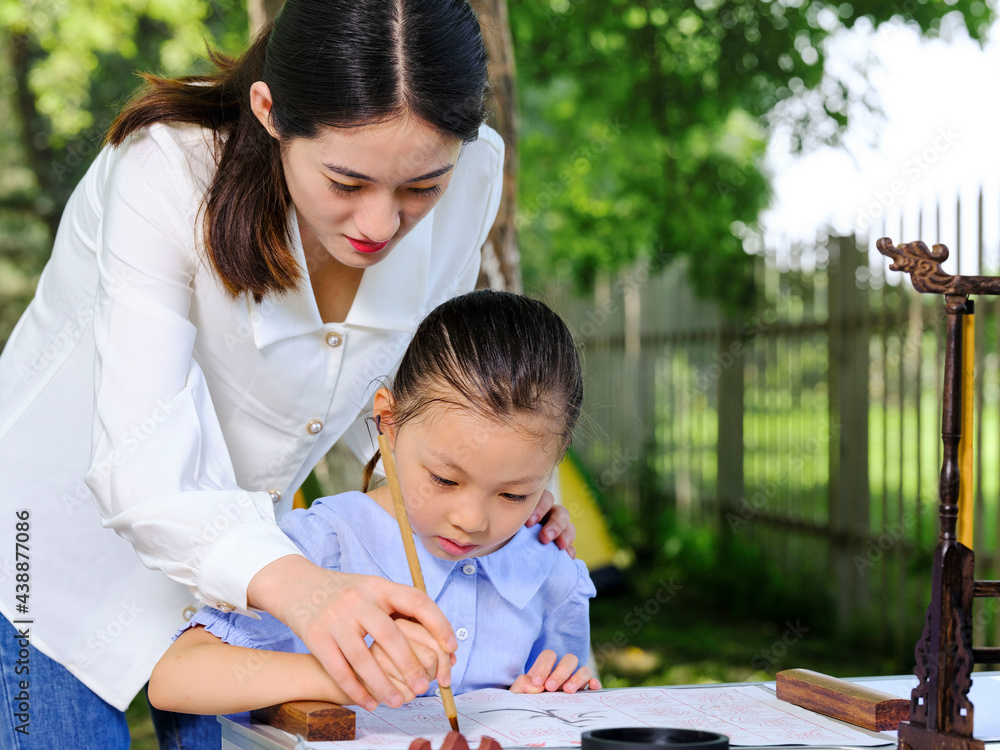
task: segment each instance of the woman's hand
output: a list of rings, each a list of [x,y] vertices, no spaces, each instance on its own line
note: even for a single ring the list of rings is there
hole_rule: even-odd
[[[568,693],[574,693],[581,689],[600,690],[601,684],[593,675],[592,669],[586,665],[577,670],[578,660],[576,656],[571,654],[565,656],[557,663],[557,654],[551,650],[545,650],[538,657],[527,673],[517,678],[509,690],[516,693],[536,693],[562,691]]]
[[[444,654],[452,654],[458,646],[452,628],[441,611],[427,595],[413,587],[394,583],[381,578],[325,570],[299,555],[288,555],[268,565],[253,578],[248,589],[248,601],[251,606],[268,611],[291,628],[301,639],[351,701],[373,711],[379,702],[398,707],[407,695],[398,685],[404,683],[415,696],[425,692],[429,685],[428,675],[435,676],[440,684],[450,685],[450,659],[428,656],[429,643]],[[417,631],[390,616],[397,613],[420,624],[427,637],[417,636]],[[370,651],[364,640],[366,633],[371,635],[379,650]],[[393,665],[396,684],[382,665]],[[437,671],[427,671],[433,661]],[[407,634],[417,639],[411,644]]]
[[[576,536],[576,530],[574,525],[571,521],[569,511],[563,506],[555,505],[555,498],[549,490],[544,490],[535,509],[529,518],[525,525],[530,528],[541,520],[544,524],[538,539],[544,544],[555,539],[556,546],[569,552],[570,556],[575,558],[576,551],[572,544]]]

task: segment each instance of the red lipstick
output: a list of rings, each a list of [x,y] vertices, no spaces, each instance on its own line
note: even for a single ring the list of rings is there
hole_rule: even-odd
[[[356,239],[348,236],[347,238],[350,243],[357,251],[368,254],[376,253],[385,247],[388,243],[388,241],[375,243]]]

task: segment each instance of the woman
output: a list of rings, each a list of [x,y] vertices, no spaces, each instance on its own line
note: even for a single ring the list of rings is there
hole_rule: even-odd
[[[402,700],[365,648],[366,632],[376,639],[419,693],[429,679],[389,614],[400,613],[419,621],[440,644],[439,675],[456,643],[448,622],[428,598],[409,587],[322,570],[306,560],[276,526],[294,491],[335,441],[343,438],[363,460],[374,450],[363,425],[374,378],[394,369],[416,324],[435,304],[474,286],[483,242],[499,204],[503,142],[482,124],[487,61],[476,17],[464,0],[289,0],[275,22],[238,62],[216,57],[217,75],[177,81],[150,79],[147,91],[127,106],[110,131],[108,143],[70,199],[38,291],[0,358],[0,466],[9,521],[28,542],[20,570],[9,552],[1,601],[0,658],[11,718],[0,731],[0,747],[127,747],[129,738],[122,711],[142,686],[173,633],[200,604],[235,612],[268,611],[293,629],[353,700],[365,706]],[[162,746],[219,746],[216,723],[153,711]],[[563,510],[547,526],[547,536],[568,547],[574,533]],[[31,645],[27,698],[15,700],[26,676],[18,672],[19,639]],[[549,511],[550,496],[539,505],[532,522]]]

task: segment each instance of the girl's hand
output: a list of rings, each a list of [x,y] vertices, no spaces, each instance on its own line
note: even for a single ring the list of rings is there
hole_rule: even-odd
[[[530,528],[541,520],[544,524],[538,539],[544,544],[555,539],[556,546],[569,552],[570,556],[575,558],[576,551],[572,544],[576,536],[576,530],[574,525],[571,521],[569,511],[563,506],[555,505],[555,498],[550,491],[544,490],[535,509],[532,513],[525,525]]]
[[[406,696],[397,683],[403,682],[414,695],[424,693],[429,685],[427,669],[400,625],[391,615],[398,614],[419,622],[440,651],[450,655],[458,647],[452,628],[441,611],[428,596],[413,587],[394,583],[381,578],[326,570],[298,555],[289,555],[269,564],[252,579],[247,592],[249,605],[269,612],[287,625],[297,634],[352,703],[373,711],[378,703],[400,706]],[[450,685],[450,659],[435,659],[439,684]],[[363,639],[368,633],[378,645],[381,665]],[[382,665],[392,663],[398,680],[395,685]],[[416,648],[427,647],[422,639]],[[426,664],[432,661],[425,652]]]
[[[406,638],[424,669],[425,676],[431,681],[441,670],[442,662],[447,662],[449,668],[456,663],[456,655],[443,652],[428,631],[419,623],[403,618],[394,618],[396,623]],[[386,652],[378,643],[372,643],[371,653],[392,684],[403,696],[404,703],[412,700],[419,695],[412,690]],[[448,672],[450,680],[450,668]]]
[[[556,664],[557,656],[553,650],[544,650],[526,674],[518,677],[510,689],[513,693],[536,693],[562,691],[566,693],[574,693],[581,689],[601,690],[601,684],[593,675],[592,669],[586,665],[577,670],[578,660],[575,655],[569,654]]]

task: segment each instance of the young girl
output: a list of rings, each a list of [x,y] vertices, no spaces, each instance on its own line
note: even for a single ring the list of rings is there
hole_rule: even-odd
[[[481,688],[506,686],[523,693],[601,687],[585,662],[589,646],[588,600],[596,593],[584,565],[556,547],[537,544],[538,529],[523,526],[569,443],[582,401],[582,379],[578,355],[566,325],[542,303],[509,293],[480,290],[441,304],[421,323],[400,364],[391,392],[382,387],[374,398],[374,421],[391,445],[428,592],[455,628],[458,650],[447,656],[418,622],[400,621],[425,672],[426,695],[433,692],[432,678],[458,693]],[[149,700],[160,709],[192,713],[232,713],[291,700],[314,699],[343,704],[351,702],[296,635],[266,612],[260,620],[203,607],[155,667],[149,686]],[[387,485],[363,493],[353,492],[317,501],[310,509],[289,512],[281,527],[309,560],[327,569],[374,575],[407,584],[412,582]],[[418,695],[377,643],[371,652],[408,701]],[[317,591],[301,608],[319,607],[332,591]],[[366,490],[379,457],[378,453],[366,469]]]

